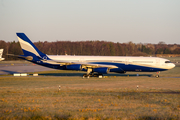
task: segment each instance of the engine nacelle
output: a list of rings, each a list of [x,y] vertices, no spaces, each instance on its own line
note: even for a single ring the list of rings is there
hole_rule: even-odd
[[[109,71],[109,69],[105,67],[106,68],[94,68],[93,72],[96,72],[102,74],[107,74]]]
[[[82,70],[81,64],[74,64],[70,65],[67,65],[66,68],[68,70]]]

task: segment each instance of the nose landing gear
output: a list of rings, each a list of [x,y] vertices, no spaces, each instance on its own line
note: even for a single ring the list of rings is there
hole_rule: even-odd
[[[156,78],[159,78],[160,71],[156,73],[158,74],[155,75]]]

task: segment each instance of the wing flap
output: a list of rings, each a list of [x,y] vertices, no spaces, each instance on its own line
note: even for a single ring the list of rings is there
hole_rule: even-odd
[[[117,68],[119,67],[112,65],[98,64],[94,64],[82,63],[82,68],[97,68],[106,67],[110,69]]]

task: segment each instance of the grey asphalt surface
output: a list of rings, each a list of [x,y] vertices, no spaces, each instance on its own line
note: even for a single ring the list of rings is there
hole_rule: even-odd
[[[0,75],[12,74],[17,73],[22,73],[33,72],[46,71],[55,70],[50,68],[49,68],[33,64],[23,64],[19,63],[17,64],[0,64]]]

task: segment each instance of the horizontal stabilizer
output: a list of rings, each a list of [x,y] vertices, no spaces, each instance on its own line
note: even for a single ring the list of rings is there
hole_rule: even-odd
[[[18,55],[10,54],[6,54],[9,56],[18,57],[19,58],[23,58],[30,61],[34,59],[33,58],[32,56],[28,56]]]

